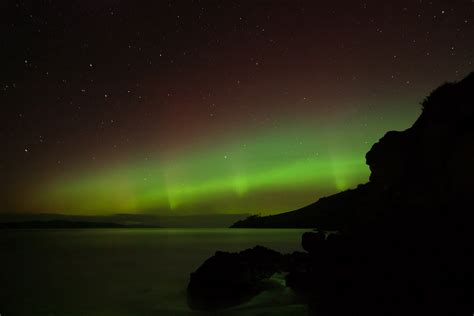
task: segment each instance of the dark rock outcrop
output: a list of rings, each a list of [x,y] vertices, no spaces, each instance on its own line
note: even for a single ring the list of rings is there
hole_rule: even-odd
[[[469,184],[474,175],[474,73],[458,83],[444,85],[433,92],[423,103],[423,113],[411,128],[403,132],[389,132],[368,152],[366,158],[371,170],[370,182],[352,192],[354,205],[345,204],[354,211],[343,211],[344,218],[339,227],[342,233],[335,242],[313,234],[303,235],[303,248],[309,252],[307,267],[287,276],[288,285],[305,295],[315,314],[330,315],[403,315],[407,314],[466,315],[474,311],[473,234],[471,223],[473,187]],[[340,212],[339,203],[343,203],[335,194],[334,212]],[[321,226],[334,226],[334,222],[321,217]],[[365,210],[361,206],[360,201],[366,201]]]
[[[188,304],[192,309],[207,310],[215,310],[240,304],[244,302],[260,292],[263,288],[262,281],[269,278],[275,273],[281,270],[283,264],[284,256],[276,251],[260,246],[242,251],[238,253],[232,253],[217,251],[215,255],[204,262],[195,272],[191,273],[190,280],[187,291],[188,295]]]

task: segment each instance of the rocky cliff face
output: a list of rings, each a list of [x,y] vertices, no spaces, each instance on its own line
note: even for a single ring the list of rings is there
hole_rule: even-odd
[[[423,103],[423,112],[412,127],[402,132],[389,132],[366,154],[366,159],[371,171],[370,182],[383,190],[391,190],[395,192],[414,190],[430,193],[430,203],[435,199],[440,202],[455,198],[464,198],[465,188],[466,180],[473,176],[474,158],[473,154],[474,110],[474,72],[459,83],[447,83],[435,90]],[[458,169],[462,164],[463,172]]]

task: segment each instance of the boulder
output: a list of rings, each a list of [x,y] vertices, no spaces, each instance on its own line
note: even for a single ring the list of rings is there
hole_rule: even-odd
[[[217,251],[214,256],[205,261],[195,272],[191,273],[190,280],[187,290],[188,298],[188,304],[192,309],[203,310],[216,310],[240,304],[246,301],[260,292],[263,288],[262,281],[269,278],[282,268],[284,256],[278,252],[261,246],[256,247],[242,251],[238,253],[233,253]]]

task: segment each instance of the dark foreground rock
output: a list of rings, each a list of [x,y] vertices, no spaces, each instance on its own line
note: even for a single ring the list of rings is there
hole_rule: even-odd
[[[366,211],[356,206],[359,211],[357,225],[341,227],[345,241],[335,246],[338,252],[345,255],[347,261],[339,263],[327,258],[330,267],[324,277],[330,276],[332,286],[339,289],[349,281],[348,289],[342,293],[318,290],[314,287],[309,295],[321,299],[315,308],[333,315],[342,315],[350,312],[357,315],[400,315],[407,314],[430,315],[468,315],[474,312],[473,228],[472,224],[474,188],[471,183],[474,173],[474,73],[460,82],[445,84],[434,91],[423,103],[423,112],[411,128],[402,132],[389,132],[367,153],[366,158],[371,171],[369,186],[371,199]],[[304,279],[309,282],[321,279],[317,272]],[[332,305],[331,301],[336,297],[345,304]]]
[[[290,287],[308,306],[311,315],[358,315],[362,316],[393,315],[471,315],[473,308],[474,292],[470,241],[453,239],[441,233],[439,237],[420,234],[409,234],[405,231],[393,232],[376,229],[370,232],[361,232],[351,235],[317,232],[303,233],[302,244],[306,252],[296,252],[284,255],[260,246],[237,253],[218,252],[193,273],[188,288],[188,303],[191,308],[201,310],[217,310],[241,304],[265,289],[265,281],[277,272],[286,272],[286,286]]]
[[[191,273],[190,280],[187,291],[188,295],[188,304],[192,309],[207,310],[214,310],[236,305],[241,304],[260,292],[264,286],[262,281],[269,278],[275,273],[281,270],[283,264],[284,256],[278,252],[272,250],[261,246],[256,247],[242,251],[238,253],[232,253],[217,251],[215,255],[204,262],[195,272]]]
[[[438,239],[428,235],[411,235],[401,229],[398,234],[386,233],[379,231],[371,233],[362,233],[349,236],[336,236],[323,240],[315,235],[306,237],[306,248],[310,250],[304,264],[287,275],[287,285],[304,297],[313,315],[472,315],[474,301],[472,263],[472,249],[467,240],[457,240],[441,233]]]

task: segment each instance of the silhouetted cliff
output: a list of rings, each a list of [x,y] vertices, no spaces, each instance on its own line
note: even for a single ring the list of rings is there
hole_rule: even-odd
[[[392,216],[394,212],[400,212],[404,221],[411,221],[415,218],[429,220],[429,217],[441,215],[433,209],[460,213],[453,208],[461,207],[469,202],[474,190],[470,183],[474,173],[474,72],[458,83],[446,83],[432,92],[422,103],[423,111],[413,126],[402,132],[390,131],[376,143],[366,155],[366,161],[371,170],[370,181],[353,189],[323,198],[312,204],[295,211],[264,217],[254,216],[236,223],[231,227],[316,227],[326,229],[350,230],[357,226],[370,224]]]

